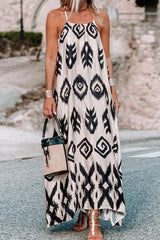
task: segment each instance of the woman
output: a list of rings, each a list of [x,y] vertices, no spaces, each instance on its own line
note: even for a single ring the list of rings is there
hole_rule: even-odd
[[[73,225],[73,229],[77,231],[82,231],[89,227],[88,239],[92,239],[96,240],[103,239],[99,224],[99,218],[111,221],[112,226],[118,225],[122,226],[122,220],[125,215],[125,205],[122,188],[122,179],[120,147],[117,122],[117,116],[120,105],[118,101],[113,79],[112,66],[110,58],[109,45],[109,19],[106,11],[95,7],[94,0],[61,0],[61,7],[52,11],[48,14],[46,26],[47,41],[46,62],[46,82],[45,99],[43,109],[43,114],[49,119],[53,117],[51,110],[57,114],[67,143],[69,173],[58,176],[45,178],[46,214],[47,227],[52,225],[56,225],[74,218],[76,212],[80,210],[78,221]],[[55,128],[54,135],[58,131],[55,124]]]

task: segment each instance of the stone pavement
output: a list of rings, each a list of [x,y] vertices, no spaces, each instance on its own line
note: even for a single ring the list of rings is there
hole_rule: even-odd
[[[44,190],[41,155],[39,151],[39,144],[41,136],[39,132],[35,134],[32,132],[24,132],[20,130],[15,131],[15,129],[1,126],[1,130],[0,143],[4,145],[1,148],[2,155],[0,159],[0,240],[69,240],[87,239],[88,230],[81,233],[73,232],[71,228],[73,223],[76,220],[77,214],[74,220],[55,227],[46,228],[45,220],[44,199]],[[112,227],[109,221],[101,221],[101,228],[104,236],[104,240],[160,240],[160,197],[159,199],[160,191],[160,141],[160,131],[148,131],[120,130],[121,148],[123,163],[122,167],[123,173],[123,188],[126,205],[126,216],[121,227]],[[8,152],[17,146],[17,157],[15,150],[14,155]],[[3,150],[4,148],[7,156],[5,159]],[[12,144],[12,148],[6,148]]]

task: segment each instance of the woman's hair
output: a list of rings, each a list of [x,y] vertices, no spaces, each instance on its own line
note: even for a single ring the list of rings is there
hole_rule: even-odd
[[[99,24],[99,25],[103,26],[103,19],[102,14],[98,10],[95,4],[94,5],[94,0],[87,0],[88,5],[88,9],[89,8],[91,13],[92,13],[94,17],[97,21]],[[73,10],[78,11],[80,0],[60,0],[61,2],[61,6],[67,6],[71,11],[72,12]]]

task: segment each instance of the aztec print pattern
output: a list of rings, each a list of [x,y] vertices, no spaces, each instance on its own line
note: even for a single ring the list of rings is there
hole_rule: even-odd
[[[57,107],[57,117],[59,118],[63,133],[66,140],[66,146],[68,159],[69,173],[58,176],[44,177],[45,190],[46,222],[47,226],[56,225],[74,218],[76,212],[80,209],[87,211],[91,209],[100,209],[100,218],[111,221],[111,225],[122,225],[122,220],[125,215],[125,203],[122,188],[122,173],[121,166],[122,162],[120,152],[120,144],[119,140],[117,118],[108,80],[109,78],[107,64],[99,32],[94,21],[87,24],[76,24],[67,21],[61,33],[59,40],[59,48],[57,58],[57,63],[56,78],[54,82],[54,96]],[[55,130],[54,135],[58,133],[57,125],[55,124]]]

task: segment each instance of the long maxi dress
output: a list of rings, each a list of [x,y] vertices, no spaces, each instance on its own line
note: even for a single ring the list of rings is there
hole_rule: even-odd
[[[59,119],[66,142],[69,169],[69,173],[58,176],[44,178],[45,194],[45,215],[47,228],[73,219],[76,213],[79,209],[89,212],[90,209],[100,209],[100,219],[109,220],[113,226],[117,225],[122,226],[122,220],[125,215],[125,204],[122,187],[122,176],[120,146],[117,119],[113,100],[109,84],[109,77],[107,63],[104,50],[99,32],[94,19],[90,23],[80,24],[69,22],[65,7],[64,12],[66,17],[66,21],[58,41],[58,48],[56,76],[54,80],[53,93],[57,107],[57,116]],[[54,133],[59,133],[56,124]]]

